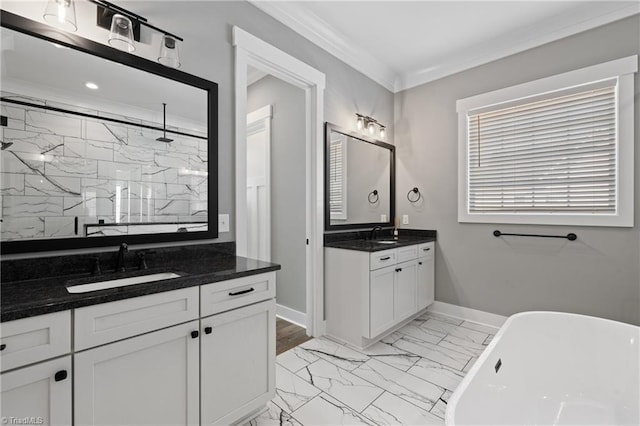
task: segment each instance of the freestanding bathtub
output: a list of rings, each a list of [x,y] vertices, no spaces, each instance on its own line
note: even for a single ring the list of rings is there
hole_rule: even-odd
[[[640,327],[609,320],[580,315],[554,312],[526,312],[511,316],[505,323],[465,377],[449,400],[445,423],[449,425],[640,425]]]

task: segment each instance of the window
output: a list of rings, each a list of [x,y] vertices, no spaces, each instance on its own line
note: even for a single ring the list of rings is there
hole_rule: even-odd
[[[459,129],[459,222],[468,222],[608,226],[633,226],[633,94],[633,74],[637,69],[637,56],[633,56],[458,101]]]
[[[347,220],[347,188],[346,184],[347,144],[347,136],[332,132],[336,137],[331,139],[330,146],[329,194],[329,201],[330,215],[331,219],[343,220]]]

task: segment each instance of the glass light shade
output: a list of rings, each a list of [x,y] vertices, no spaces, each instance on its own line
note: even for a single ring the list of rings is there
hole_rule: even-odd
[[[370,135],[374,135],[375,133],[375,126],[374,122],[369,122],[368,127],[367,125],[368,132]]]
[[[133,26],[131,20],[126,16],[119,14],[115,14],[112,18],[110,33],[108,40],[108,44],[115,48],[125,51],[131,52],[135,51],[133,31]]]
[[[174,68],[179,68],[181,64],[180,62],[177,41],[175,38],[169,35],[163,35],[162,40],[158,62],[166,66]]]
[[[77,31],[76,19],[75,4],[73,0],[49,0],[46,7],[43,17],[46,22],[59,28],[72,32]]]
[[[386,131],[385,127],[381,127],[380,130],[380,139],[385,139],[386,137]]]
[[[357,130],[362,130],[364,127],[364,118],[362,116],[358,116],[356,126],[357,124]]]

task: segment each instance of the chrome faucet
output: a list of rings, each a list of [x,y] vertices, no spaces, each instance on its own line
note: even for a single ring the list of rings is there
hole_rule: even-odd
[[[128,252],[128,246],[126,243],[122,243],[119,248],[119,249],[116,260],[115,272],[125,272],[124,261],[124,254]]]
[[[376,234],[378,230],[382,230],[382,227],[380,226],[374,226],[372,230],[370,231],[369,238],[370,240],[374,240],[376,236]]]

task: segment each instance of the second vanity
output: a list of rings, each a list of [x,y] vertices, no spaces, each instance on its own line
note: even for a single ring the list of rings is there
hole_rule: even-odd
[[[325,284],[327,335],[358,348],[364,348],[376,342],[412,319],[430,305],[434,300],[434,279],[435,235],[426,234],[407,236],[398,239],[374,240],[355,239],[325,243]]]

